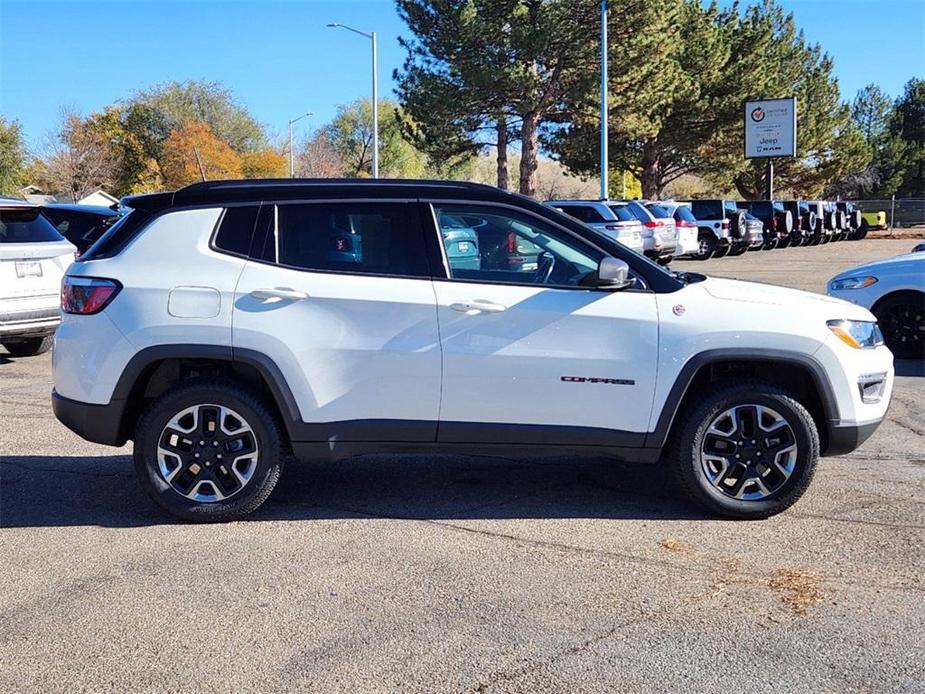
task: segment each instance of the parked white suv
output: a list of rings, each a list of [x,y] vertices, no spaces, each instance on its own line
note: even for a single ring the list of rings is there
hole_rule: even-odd
[[[618,202],[585,200],[551,200],[545,203],[579,220],[598,231],[639,253],[644,253],[643,235],[645,231],[643,225],[630,210],[627,204]]]
[[[583,453],[668,466],[695,500],[714,513],[740,518],[763,518],[789,507],[807,489],[819,456],[846,453],[864,441],[884,418],[893,384],[892,359],[868,310],[839,300],[772,286],[669,272],[570,217],[531,200],[475,184],[422,181],[267,181],[203,182],[175,192],[128,199],[131,211],[69,269],[62,288],[63,321],[55,337],[53,405],[58,419],[87,440],[116,446],[134,439],[134,465],[145,489],[161,507],[185,519],[226,521],[252,512],[267,498],[279,478],[284,455],[319,461],[372,452],[446,452],[528,456]],[[479,263],[464,254],[448,254],[440,225],[447,219],[460,220],[478,236]]]
[[[59,295],[61,280],[68,265],[74,260],[76,248],[62,237],[41,213],[41,207],[7,199],[0,201],[0,343],[12,356],[19,357],[31,356],[47,351],[51,345],[51,336],[60,322]]]

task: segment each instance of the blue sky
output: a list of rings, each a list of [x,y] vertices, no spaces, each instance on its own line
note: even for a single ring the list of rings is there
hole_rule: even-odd
[[[406,31],[390,0],[303,0],[299,2],[208,1],[184,2],[166,0],[42,2],[35,0],[0,0],[0,113],[23,123],[28,143],[34,147],[54,128],[60,107],[68,104],[87,114],[151,84],[171,80],[202,79],[224,81],[256,118],[281,135],[287,129],[287,120],[309,110],[317,114],[296,126],[311,129],[332,118],[337,106],[370,93],[370,56],[368,40],[344,30],[324,27],[334,21],[379,34],[381,95],[391,95],[391,72],[403,62],[404,54],[396,39]],[[844,99],[869,82],[878,83],[889,95],[897,95],[908,78],[925,75],[925,0],[783,0],[811,41],[818,42],[833,56]]]

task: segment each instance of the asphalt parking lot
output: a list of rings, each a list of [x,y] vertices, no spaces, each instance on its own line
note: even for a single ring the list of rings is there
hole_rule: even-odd
[[[51,356],[15,360],[0,349],[0,582],[0,690],[5,691],[679,691],[925,691],[925,372],[921,363],[901,362],[888,419],[864,446],[851,455],[823,460],[808,494],[792,510],[764,522],[732,522],[708,518],[677,496],[660,468],[558,459],[527,464],[498,458],[412,458],[369,456],[329,465],[290,465],[269,501],[250,521],[202,527],[173,522],[144,498],[135,482],[128,449],[111,449],[84,442],[57,423],[50,409]],[[866,240],[675,265],[679,268],[822,291],[827,277],[865,260],[904,253],[914,241]]]

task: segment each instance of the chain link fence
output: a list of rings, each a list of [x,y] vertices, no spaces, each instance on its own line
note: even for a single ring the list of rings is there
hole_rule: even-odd
[[[863,212],[885,212],[887,229],[901,229],[915,227],[925,227],[925,198],[900,198],[895,199],[865,200],[853,200]]]

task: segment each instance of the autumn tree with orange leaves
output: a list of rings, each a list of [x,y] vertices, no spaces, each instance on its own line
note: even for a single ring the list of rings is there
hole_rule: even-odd
[[[188,121],[181,128],[171,131],[164,142],[161,159],[161,171],[166,189],[176,189],[202,180],[203,174],[207,180],[242,178],[242,159],[231,147],[216,136],[208,125],[202,122]]]

